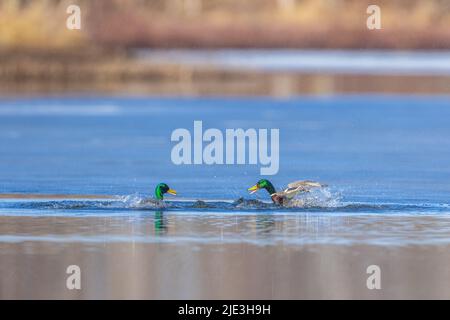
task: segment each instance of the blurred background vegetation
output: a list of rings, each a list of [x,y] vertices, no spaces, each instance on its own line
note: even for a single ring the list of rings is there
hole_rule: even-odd
[[[173,92],[210,92],[210,89],[192,90],[192,81],[208,83],[214,78],[226,79],[233,88],[230,93],[238,93],[250,91],[248,84],[260,80],[260,73],[243,73],[207,68],[189,68],[175,64],[158,65],[144,64],[134,59],[133,50],[145,48],[150,50],[181,48],[195,49],[250,48],[347,49],[444,50],[450,49],[450,0],[244,0],[0,0],[0,93],[15,91],[21,88],[20,92],[72,90],[84,91],[87,83],[101,84],[100,91]],[[82,30],[70,30],[66,29],[67,8],[71,3],[81,6]],[[375,3],[381,7],[382,30],[367,30],[367,6]],[[133,87],[123,88],[123,83],[134,83]],[[169,88],[166,84],[176,82],[177,86]],[[250,94],[268,91],[261,88]],[[446,79],[440,86],[447,87],[448,83]],[[386,83],[386,79],[381,79],[379,85]],[[247,84],[248,89],[241,89],[243,84]]]
[[[175,48],[273,47],[282,48],[396,48],[407,49],[450,48],[450,0],[444,0],[339,0],[130,0],[72,0],[1,0],[0,5],[0,44],[3,49],[32,48],[45,49],[60,49],[78,46]],[[382,30],[370,34],[366,27],[366,10],[369,4],[378,4],[382,10]],[[83,24],[80,32],[65,29],[66,9],[69,4],[77,4],[81,7]]]

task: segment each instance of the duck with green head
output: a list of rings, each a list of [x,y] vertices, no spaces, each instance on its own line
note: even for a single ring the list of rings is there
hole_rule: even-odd
[[[258,183],[247,190],[252,194],[256,192],[261,189],[265,189],[271,197],[272,201],[276,204],[281,205],[285,205],[300,192],[309,192],[311,188],[320,187],[325,187],[326,185],[316,182],[307,180],[303,181],[298,181],[290,183],[287,188],[277,193],[273,185],[268,179],[262,179],[257,182]]]
[[[164,194],[169,193],[167,194],[175,195],[177,194],[175,190],[171,189],[170,188],[167,184],[163,183],[160,183],[156,186],[155,191],[155,198],[158,200],[163,200],[164,198]]]

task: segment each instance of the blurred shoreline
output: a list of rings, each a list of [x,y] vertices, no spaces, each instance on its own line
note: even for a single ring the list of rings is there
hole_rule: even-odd
[[[172,56],[172,51],[157,50],[160,59],[146,58],[129,51],[118,50],[107,52],[100,50],[87,50],[83,51],[42,53],[30,51],[11,54],[0,52],[0,94],[5,97],[42,95],[93,94],[123,95],[190,96],[269,96],[283,98],[305,94],[319,95],[324,94],[378,93],[421,94],[450,94],[450,74],[445,71],[445,65],[439,66],[440,60],[433,62],[435,54],[431,53],[427,61],[435,68],[429,72],[421,62],[407,61],[412,68],[412,72],[394,69],[398,66],[395,61],[389,66],[371,69],[370,57],[364,57],[372,51],[340,51],[338,55],[329,51],[320,51],[326,63],[342,64],[345,59],[356,66],[356,70],[345,67],[334,70],[330,67],[311,64],[304,69],[297,70],[288,64],[274,69],[259,66],[246,68],[241,66],[247,62],[244,58],[237,67],[228,61],[215,63],[208,63],[207,59],[202,58],[202,51],[190,51],[184,55]],[[357,52],[363,59],[370,60],[365,67],[354,57]],[[200,56],[200,63],[191,62],[196,53]],[[285,62],[284,58],[275,58],[277,62]],[[294,62],[302,61],[303,57],[298,57]],[[278,50],[269,51],[277,55]],[[439,56],[447,57],[446,52]],[[256,59],[251,56],[247,59]]]
[[[369,30],[367,26],[369,0],[207,0],[132,0],[112,1],[108,0],[44,1],[3,0],[0,4],[0,93],[4,96],[54,94],[83,94],[98,93],[126,95],[133,94],[193,96],[206,95],[264,95],[283,97],[301,94],[318,94],[376,92],[385,93],[450,94],[450,74],[405,74],[392,72],[382,72],[354,74],[341,70],[331,72],[310,66],[310,70],[278,70],[235,68],[226,65],[190,64],[173,57],[161,62],[144,59],[135,53],[141,50],[151,53],[157,51],[163,56],[172,49],[197,51],[254,50],[322,50],[328,52],[339,50],[360,52],[376,50],[440,53],[445,55],[450,49],[450,2],[439,0],[422,1],[418,0],[378,1],[382,22],[380,30]],[[69,30],[66,26],[68,4],[79,5],[81,30]],[[379,65],[382,61],[374,58],[373,65]],[[283,63],[286,57],[278,57],[278,63]],[[439,65],[433,68],[438,73]],[[447,59],[442,64],[444,70]]]

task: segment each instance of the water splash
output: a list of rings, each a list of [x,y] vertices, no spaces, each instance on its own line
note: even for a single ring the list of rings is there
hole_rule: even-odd
[[[317,189],[313,189],[309,192],[297,194],[297,196],[290,201],[285,207],[292,208],[337,208],[342,207],[342,195],[338,193],[331,192],[329,188],[319,188]]]
[[[166,209],[169,205],[168,203],[163,201],[147,197],[143,197],[137,194],[131,194],[133,195],[119,196],[117,201],[122,204],[124,208],[133,209]],[[117,204],[112,202],[111,205]]]

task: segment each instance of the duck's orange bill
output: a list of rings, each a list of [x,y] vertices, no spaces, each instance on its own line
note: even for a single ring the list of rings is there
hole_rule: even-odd
[[[171,189],[170,189],[166,192],[173,195],[177,195],[177,192],[175,190]]]
[[[254,193],[259,190],[259,189],[258,185],[255,185],[251,187],[247,190],[252,194],[253,193]]]

